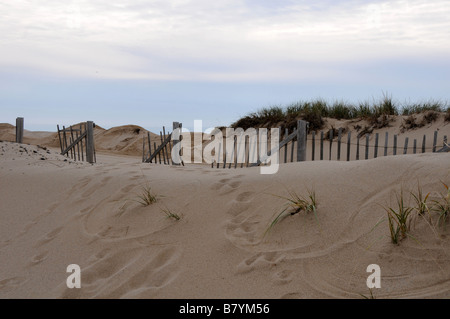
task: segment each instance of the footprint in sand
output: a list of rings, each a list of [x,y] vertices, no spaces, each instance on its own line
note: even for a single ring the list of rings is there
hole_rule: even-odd
[[[242,220],[238,219],[232,220],[227,224],[226,229],[226,236],[234,245],[241,246],[253,245],[261,241],[258,230],[259,220],[255,220],[255,216],[249,216]]]
[[[272,276],[272,278],[275,284],[277,284],[281,285],[286,284],[292,281],[293,277],[293,272],[290,270],[280,270],[282,271],[275,272]]]
[[[179,272],[177,262],[180,256],[179,250],[175,247],[169,247],[153,249],[149,249],[142,247],[137,247],[132,249],[114,250],[105,249],[94,255],[89,260],[90,264],[82,268],[83,278],[83,285],[82,289],[75,289],[71,290],[65,289],[65,283],[60,285],[59,289],[62,298],[124,298],[151,297],[156,291],[156,290],[165,286],[175,279]]]
[[[57,235],[61,232],[62,228],[63,227],[59,227],[48,233],[39,240],[37,242],[35,246],[33,247],[39,247],[43,245],[48,243],[56,238]]]
[[[273,252],[261,252],[257,253],[241,262],[236,269],[238,273],[246,273],[256,269],[269,269],[275,266],[285,258],[277,252]]]
[[[0,281],[0,291],[7,291],[12,290],[26,282],[26,278],[24,277],[13,277],[1,280]]]
[[[48,256],[48,251],[45,251],[36,255],[31,258],[30,263],[32,265],[36,265],[40,263],[45,260]]]
[[[106,183],[113,178],[110,176],[106,176],[108,177],[104,177],[101,181],[102,184]]]
[[[242,183],[241,181],[233,181],[229,178],[224,178],[215,183],[211,186],[211,189],[216,190],[220,190],[220,195],[225,195],[230,193],[236,190]]]
[[[259,237],[258,227],[260,223],[259,217],[254,215],[244,214],[251,206],[252,199],[254,192],[249,191],[241,193],[230,203],[230,207],[227,211],[227,213],[234,217],[228,221],[225,228],[226,237],[236,246],[242,246],[253,245],[261,241]]]

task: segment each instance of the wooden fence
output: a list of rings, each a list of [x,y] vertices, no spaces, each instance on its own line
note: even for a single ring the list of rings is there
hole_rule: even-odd
[[[169,133],[166,135],[165,127],[163,125],[163,129],[160,133],[160,141],[158,141],[158,147],[156,141],[153,141],[153,152],[152,149],[152,144],[150,132],[148,132],[147,137],[147,142],[145,136],[143,138],[143,143],[142,162],[151,163],[156,163],[168,165],[181,165],[172,161],[172,149],[178,149],[180,140],[178,138],[172,141],[172,133]],[[173,130],[179,129],[180,133],[182,128],[182,123],[177,122],[173,122]],[[181,159],[181,163],[184,167],[184,163]],[[148,145],[148,149],[147,151],[146,145]]]
[[[322,130],[317,138],[318,146],[318,152],[316,149],[316,132],[311,132],[311,138],[307,140],[311,142],[311,161],[317,160],[317,154],[320,160],[324,160],[324,141],[328,142],[328,160],[347,160],[345,161],[375,158],[382,156],[405,154],[413,154],[429,152],[444,152],[448,151],[447,136],[443,135],[443,141],[442,146],[438,146],[438,131],[434,132],[431,147],[425,134],[418,141],[417,137],[413,139],[407,136],[403,136],[403,143],[400,143],[399,135],[394,134],[391,141],[388,131],[384,133],[384,142],[381,144],[380,133],[370,134],[368,133],[356,135],[356,141],[352,140],[352,131],[348,132],[346,138],[341,127],[337,132],[337,138],[334,137],[334,130],[330,130],[325,135]],[[336,150],[332,149],[335,144]]]
[[[259,146],[250,147],[249,138],[247,135],[244,144],[244,148],[245,160],[240,163],[240,167],[246,167],[259,166],[262,164],[275,152],[281,153],[281,150],[284,149],[284,162],[286,163],[288,156],[288,146],[290,142],[290,154],[291,162],[294,162],[294,145],[297,144],[296,157],[296,161],[306,161],[306,153],[308,122],[301,120],[297,120],[297,127],[291,134],[286,128],[284,137],[275,148],[270,150],[260,158]],[[231,168],[233,165],[236,169],[238,166],[237,154],[238,154],[237,146],[238,144],[237,140],[237,136],[234,136],[233,144],[231,150],[227,151],[226,148],[219,147],[217,156],[218,160],[216,160],[211,163],[211,167],[214,168],[226,167]],[[256,146],[267,142],[261,140],[259,134],[258,129],[256,129]],[[232,161],[227,163],[227,152],[231,152]],[[251,152],[256,152],[255,161],[250,160],[250,156]],[[223,143],[224,147],[227,143]],[[223,154],[219,154],[221,150]]]
[[[414,137],[414,139],[404,135],[400,136],[396,134],[390,137],[388,131],[383,134],[384,139],[382,142],[380,133],[371,134],[367,133],[362,133],[356,134],[350,131],[345,134],[343,128],[317,132],[313,131],[307,136],[308,123],[303,121],[298,121],[297,126],[291,133],[286,129],[282,140],[280,141],[278,149],[279,153],[279,163],[284,163],[297,161],[334,160],[341,161],[364,160],[375,158],[382,156],[406,154],[415,154],[429,152],[449,152],[450,150],[447,140],[447,135],[442,136],[442,145],[439,141],[439,131],[435,131],[430,141],[425,134],[419,139]],[[210,166],[214,168],[248,167],[261,165],[264,159],[259,159],[254,163],[250,163],[248,154],[249,150],[247,140],[245,146],[246,157],[245,162],[238,165],[235,155],[230,163],[226,163],[226,149],[221,148],[218,156],[222,158],[221,162],[215,161]],[[236,152],[236,138],[231,152]],[[277,150],[276,149],[268,152],[268,157],[272,152]],[[352,134],[356,135],[352,139]]]
[[[57,124],[58,136],[61,150],[61,154],[71,158],[71,159],[81,161],[86,161],[90,163],[96,163],[96,157],[94,139],[94,131],[95,123],[91,121],[87,121],[76,126],[71,126],[67,129],[64,125],[62,129]]]

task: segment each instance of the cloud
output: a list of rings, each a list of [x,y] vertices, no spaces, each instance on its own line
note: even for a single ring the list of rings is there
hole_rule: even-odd
[[[319,4],[313,1],[266,1],[222,0],[132,1],[73,1],[67,4],[51,0],[36,2],[19,0],[0,4],[1,55],[0,66],[18,66],[61,76],[85,78],[173,80],[220,81],[246,81],[266,79],[285,80],[338,77],[339,64],[364,62],[403,57],[422,57],[426,59],[448,55],[450,50],[450,4],[447,0],[424,1],[324,1]]]

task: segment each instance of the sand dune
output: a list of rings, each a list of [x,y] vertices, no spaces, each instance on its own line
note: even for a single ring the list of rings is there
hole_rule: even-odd
[[[435,227],[437,215],[433,214],[431,224],[426,218],[416,217],[409,239],[405,239],[398,245],[391,244],[384,206],[395,206],[395,192],[417,189],[417,182],[435,200],[445,190],[441,182],[450,183],[450,153],[389,156],[365,161],[338,162],[334,160],[283,164],[276,175],[260,175],[259,168],[231,169],[212,169],[205,165],[168,166],[140,163],[140,157],[125,157],[98,152],[96,165],[70,161],[59,155],[57,150],[30,145],[0,142],[1,221],[0,226],[0,298],[350,298],[359,298],[370,293],[366,285],[368,264],[378,264],[381,268],[381,288],[372,291],[377,298],[450,298],[450,246],[449,227]],[[313,214],[299,214],[288,217],[275,226],[267,236],[263,235],[271,221],[285,206],[286,200],[276,196],[288,196],[288,190],[307,196],[307,187],[315,190],[318,202],[317,220]],[[125,129],[98,132],[98,146],[116,151],[115,145],[125,152],[133,153],[133,145],[120,143],[123,137],[140,139],[133,125]],[[68,289],[66,266],[77,263],[81,268],[82,289]],[[157,202],[146,207],[135,201],[146,184],[159,196]],[[165,209],[182,216],[179,221],[166,218]]]

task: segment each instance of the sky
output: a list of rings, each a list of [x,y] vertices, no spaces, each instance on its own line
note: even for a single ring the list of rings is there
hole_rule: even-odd
[[[342,100],[350,103],[377,100],[387,93],[400,103],[430,100],[450,101],[450,0],[369,1],[345,0],[330,1],[202,0],[106,1],[0,0],[0,122],[15,123],[16,117],[25,117],[25,129],[55,131],[57,124],[66,125],[91,120],[106,128],[120,125],[135,124],[154,131],[160,131],[162,126],[171,127],[173,121],[182,122],[184,127],[192,128],[195,120],[202,120],[204,127],[225,126],[259,108],[321,98],[331,101]]]

